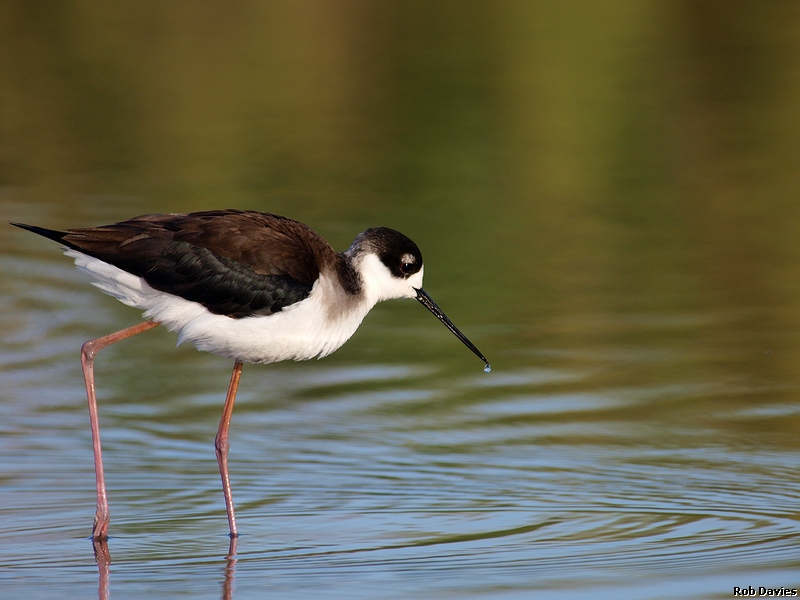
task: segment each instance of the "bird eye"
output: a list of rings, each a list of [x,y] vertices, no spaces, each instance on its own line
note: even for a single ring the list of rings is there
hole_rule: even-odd
[[[411,273],[414,267],[414,264],[409,262],[404,262],[402,263],[401,264],[401,271],[406,274],[407,274]]]
[[[417,266],[417,259],[413,254],[409,253],[405,253],[400,257],[399,264],[399,269],[401,273],[407,277],[420,269]]]

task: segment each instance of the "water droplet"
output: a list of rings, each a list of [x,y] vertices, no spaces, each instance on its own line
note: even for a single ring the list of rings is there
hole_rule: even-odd
[[[490,373],[492,369],[490,364],[487,363],[485,367],[484,368],[484,372],[486,373]]]

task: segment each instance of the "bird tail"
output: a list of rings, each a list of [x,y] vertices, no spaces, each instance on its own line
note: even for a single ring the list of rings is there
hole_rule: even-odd
[[[66,232],[44,228],[37,226],[13,222],[10,222],[11,225],[27,230],[47,238],[58,242],[65,243],[63,238],[68,234]]]

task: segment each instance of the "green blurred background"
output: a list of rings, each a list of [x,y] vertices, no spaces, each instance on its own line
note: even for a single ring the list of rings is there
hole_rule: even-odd
[[[312,224],[341,250],[366,226],[388,225],[405,231],[421,245],[428,261],[428,276],[472,308],[472,321],[523,329],[549,316],[628,312],[748,311],[743,327],[752,319],[788,334],[770,342],[792,348],[791,363],[782,366],[796,375],[800,319],[800,118],[800,5],[793,2],[296,2],[76,2],[54,3],[4,2],[0,8],[0,186],[4,217],[61,227],[94,225],[146,212],[177,212],[225,207],[249,208],[286,214]],[[733,331],[719,343],[735,343],[742,332]]]

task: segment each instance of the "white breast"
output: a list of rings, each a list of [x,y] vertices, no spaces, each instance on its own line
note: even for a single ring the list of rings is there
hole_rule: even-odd
[[[269,316],[256,316],[237,319],[211,313],[203,306],[152,288],[142,279],[107,263],[74,250],[66,250],[65,254],[73,258],[78,269],[90,276],[95,286],[126,304],[144,311],[144,317],[159,322],[172,331],[179,332],[178,344],[191,341],[198,349],[241,361],[255,363],[269,363],[284,360],[305,360],[328,355],[343,345],[354,333],[363,319],[376,302],[364,296],[347,296],[335,280],[321,275],[306,299]]]

